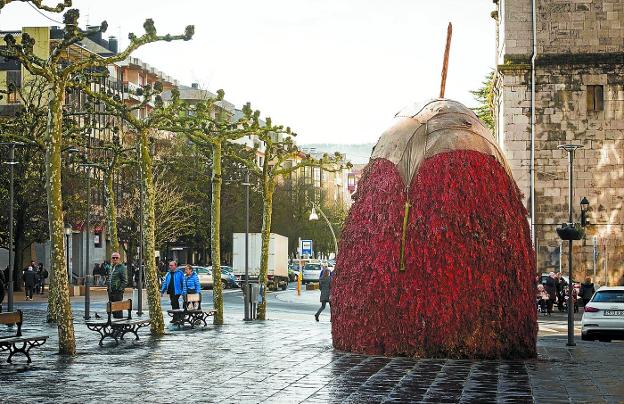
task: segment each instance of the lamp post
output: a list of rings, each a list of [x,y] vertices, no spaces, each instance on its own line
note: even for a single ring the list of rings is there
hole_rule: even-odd
[[[245,267],[244,298],[245,302],[244,307],[244,321],[252,321],[250,310],[251,302],[251,293],[249,287],[249,267],[248,263],[249,249],[249,186],[250,188],[249,170],[247,170],[245,177],[245,182],[241,184],[246,188],[245,196],[246,202],[245,227]]]
[[[87,204],[86,227],[86,248],[85,255],[86,259],[85,278],[85,312],[84,319],[86,320],[90,319],[90,286],[89,282],[90,274],[89,276],[90,258],[90,246],[91,242],[90,237],[90,219],[91,197],[91,168],[99,166],[97,164],[86,161],[78,165],[81,167],[85,167],[87,170]]]
[[[64,231],[66,239],[66,263],[68,279],[68,285],[71,285],[72,276],[71,275],[69,256],[69,239],[72,234],[72,227],[68,225],[66,225],[64,229]]]
[[[335,254],[337,258],[338,248],[337,240],[335,234],[335,233],[332,226],[328,219],[324,213],[320,208],[320,206],[318,206],[314,203],[312,203],[313,207],[310,215],[309,218],[310,221],[315,221],[319,218],[317,213],[316,212],[316,208],[318,208],[318,210],[323,218],[327,224],[330,230],[333,240],[335,248]]]
[[[568,305],[567,309],[568,327],[568,339],[567,346],[575,346],[574,337],[574,314],[572,272],[573,266],[573,240],[581,240],[585,232],[579,231],[573,220],[573,169],[574,155],[575,151],[583,147],[583,145],[575,144],[558,145],[558,149],[565,150],[568,154],[569,189],[568,208],[568,222],[556,231],[563,240],[568,240]],[[585,212],[589,204],[585,197],[581,202],[581,225],[585,225]]]
[[[13,311],[14,297],[14,263],[13,226],[14,193],[14,165],[18,164],[15,160],[15,147],[18,146],[24,145],[24,143],[18,142],[5,142],[0,144],[1,145],[9,145],[9,161],[4,163],[10,165],[10,191],[9,214],[9,258],[8,291],[8,296],[7,311],[11,312]]]
[[[144,240],[144,201],[143,180],[143,176],[141,160],[141,149],[140,144],[137,144],[137,154],[139,161],[139,174],[140,206],[139,241],[140,242],[139,251],[138,276],[137,289],[138,304],[137,307],[137,315],[141,316],[143,314],[142,309],[142,291],[143,287],[142,268],[144,258],[143,254]]]

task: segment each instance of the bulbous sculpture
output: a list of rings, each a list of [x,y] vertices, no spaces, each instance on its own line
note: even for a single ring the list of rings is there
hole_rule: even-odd
[[[359,183],[353,204],[343,230],[332,288],[332,330],[334,346],[338,349],[360,353],[422,357],[481,358],[526,358],[536,356],[537,321],[533,287],[535,267],[526,210],[505,158],[492,136],[472,111],[456,101],[437,99],[422,106],[397,113],[398,122],[383,134]]]

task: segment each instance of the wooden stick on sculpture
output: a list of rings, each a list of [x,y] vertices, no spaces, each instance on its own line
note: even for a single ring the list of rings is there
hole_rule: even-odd
[[[449,21],[447,32],[447,37],[444,58],[443,62],[442,75],[440,93],[440,98],[444,98],[445,92],[446,81],[448,68],[448,64],[452,34],[452,25]]]

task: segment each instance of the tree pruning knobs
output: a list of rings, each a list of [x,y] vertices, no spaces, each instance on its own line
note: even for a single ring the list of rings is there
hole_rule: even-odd
[[[189,25],[185,28],[184,39],[186,41],[191,40],[194,35],[195,31],[195,29],[194,25]]]
[[[156,35],[157,33],[154,23],[153,19],[149,18],[147,19],[146,19],[143,25],[144,31],[145,29],[146,34],[151,35]]]

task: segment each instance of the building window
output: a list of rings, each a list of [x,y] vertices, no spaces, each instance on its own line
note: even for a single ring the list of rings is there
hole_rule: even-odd
[[[604,110],[604,89],[602,85],[587,85],[587,111],[593,111],[595,112]]]

